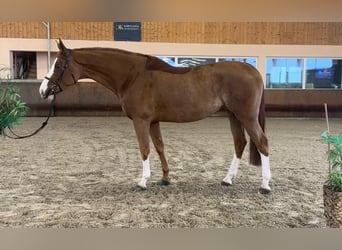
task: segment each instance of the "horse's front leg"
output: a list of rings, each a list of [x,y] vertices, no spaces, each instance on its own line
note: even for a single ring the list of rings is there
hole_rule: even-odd
[[[140,182],[138,183],[138,187],[144,190],[147,188],[146,184],[151,175],[150,164],[149,156],[150,152],[149,141],[150,122],[140,119],[133,119],[134,126],[139,145],[140,150],[142,159],[143,160],[142,164],[143,166],[142,176]]]
[[[161,181],[161,185],[169,185],[170,183],[169,170],[167,162],[165,157],[164,150],[164,145],[161,134],[159,122],[154,122],[156,123],[152,123],[150,129],[150,133],[152,140],[153,143],[159,155],[162,167],[163,173],[163,177]]]

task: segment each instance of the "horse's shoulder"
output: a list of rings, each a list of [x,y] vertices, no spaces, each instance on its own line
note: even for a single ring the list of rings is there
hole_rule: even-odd
[[[184,74],[190,71],[191,69],[192,68],[184,67],[174,67],[159,59],[155,57],[151,56],[146,56],[146,64],[145,66],[146,70],[159,71],[161,71],[176,74]]]

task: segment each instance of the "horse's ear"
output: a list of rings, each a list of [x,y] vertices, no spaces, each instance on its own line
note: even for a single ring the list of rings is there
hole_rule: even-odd
[[[63,52],[67,52],[68,49],[66,48],[61,39],[60,37],[58,42],[57,40],[57,45],[60,51]]]

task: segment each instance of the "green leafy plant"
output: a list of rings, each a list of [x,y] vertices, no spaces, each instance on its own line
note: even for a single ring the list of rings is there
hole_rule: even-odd
[[[11,86],[7,82],[6,85],[0,77],[0,134],[6,138],[6,134],[5,129],[8,127],[12,129],[14,125],[20,124],[22,115],[23,116],[28,112],[28,108],[24,102],[21,102],[18,88]]]
[[[321,135],[325,142],[333,146],[333,148],[329,150],[328,151],[327,153],[329,162],[331,167],[331,170],[328,177],[328,184],[332,191],[338,192],[342,192],[342,134],[336,135],[338,136],[329,135],[328,131],[324,131]]]

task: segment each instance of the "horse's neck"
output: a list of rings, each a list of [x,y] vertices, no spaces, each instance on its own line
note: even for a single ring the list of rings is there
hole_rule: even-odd
[[[129,77],[129,74],[132,69],[136,68],[136,63],[130,57],[130,55],[111,54],[107,52],[103,53],[99,51],[81,51],[77,56],[78,61],[82,66],[81,78],[90,78],[103,85],[114,92],[117,95],[121,95],[120,90],[122,89],[122,85],[126,82]]]

